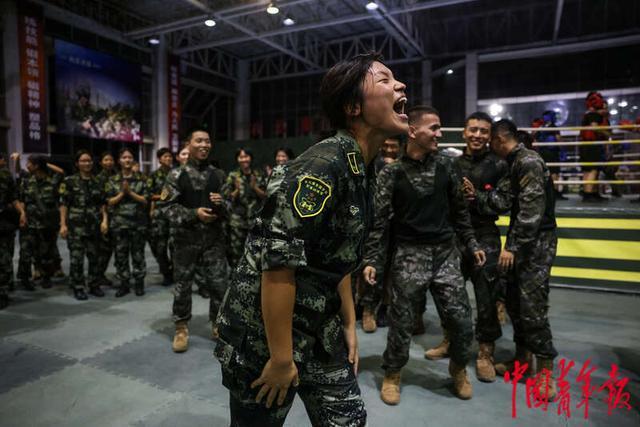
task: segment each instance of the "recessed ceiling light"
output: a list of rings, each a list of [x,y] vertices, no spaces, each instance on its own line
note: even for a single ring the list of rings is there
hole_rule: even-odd
[[[154,45],[158,45],[160,43],[159,39],[155,38],[150,38],[148,41],[149,44]]]
[[[291,18],[288,17],[283,20],[283,24],[286,26],[290,26],[295,24],[295,21]]]
[[[276,4],[272,2],[268,5],[267,10],[266,8],[267,13],[274,15],[279,13],[279,9],[276,5]]]
[[[367,10],[372,11],[377,10],[379,6],[378,5],[375,1],[371,1],[367,3],[365,7],[366,7]]]
[[[448,69],[446,73],[446,74],[450,75],[454,73],[454,70],[452,69]]]
[[[627,106],[628,106],[628,102],[624,100],[618,103],[619,108],[620,107],[624,107],[623,108]]]
[[[608,98],[607,102],[610,106],[611,105],[615,102],[615,98]]]
[[[212,27],[216,25],[216,24],[215,20],[211,19],[208,19],[204,21],[204,24],[209,27]]]
[[[616,109],[612,109],[610,112],[611,115],[616,115],[618,114],[618,110]]]

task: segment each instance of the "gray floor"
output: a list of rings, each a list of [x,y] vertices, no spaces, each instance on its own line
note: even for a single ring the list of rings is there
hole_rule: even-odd
[[[171,292],[157,285],[161,276],[151,273],[147,278],[148,294],[140,299],[132,295],[116,300],[111,289],[106,298],[77,302],[61,283],[51,290],[29,293],[19,290],[12,294],[12,306],[0,312],[0,426],[228,426],[227,392],[221,385],[219,367],[212,355],[213,344],[208,338],[207,301],[194,294],[194,317],[191,323],[192,335],[189,352],[179,355],[171,351],[172,324],[170,318]],[[638,345],[640,314],[638,297],[554,289],[551,298],[551,319],[556,345],[562,357],[575,361],[576,365],[570,374],[571,419],[557,414],[557,404],[552,404],[546,412],[526,407],[524,383],[517,386],[517,420],[511,418],[511,386],[501,380],[491,384],[480,383],[472,376],[475,398],[462,402],[451,395],[446,361],[427,361],[422,357],[423,351],[438,342],[440,333],[434,307],[430,304],[426,316],[428,333],[415,339],[411,349],[411,359],[403,374],[402,401],[397,407],[387,407],[378,397],[382,376],[380,366],[386,338],[386,328],[372,334],[360,334],[361,370],[359,381],[367,407],[370,426],[532,426],[579,425],[640,426],[640,349]],[[620,365],[621,376],[631,379],[625,390],[631,393],[632,410],[617,409],[609,416],[603,393],[591,398],[588,420],[583,419],[583,409],[575,409],[580,397],[580,386],[576,381],[577,372],[586,359],[599,368],[593,375],[593,386],[599,386],[606,380],[611,363]],[[287,426],[306,426],[310,424],[298,398],[287,420]],[[498,356],[507,356],[511,348],[511,328],[507,325],[499,344]],[[156,264],[148,254],[149,269],[156,272]],[[63,256],[67,259],[65,244],[59,243]]]

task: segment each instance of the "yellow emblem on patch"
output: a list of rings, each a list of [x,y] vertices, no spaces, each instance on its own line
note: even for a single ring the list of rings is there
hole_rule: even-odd
[[[169,191],[165,186],[162,191],[160,196],[160,200],[165,201],[169,196]]]
[[[351,170],[354,174],[360,174],[360,172],[355,152],[351,152],[347,154],[348,160]]]
[[[327,201],[331,196],[332,192],[331,186],[322,180],[312,176],[304,176],[299,180],[297,189],[293,197],[293,206],[298,215],[302,218],[312,217],[321,213],[325,206]]]

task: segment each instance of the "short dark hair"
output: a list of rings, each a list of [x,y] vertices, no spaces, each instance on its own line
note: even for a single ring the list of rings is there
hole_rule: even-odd
[[[90,156],[93,161],[93,156],[88,150],[84,149],[81,149],[77,151],[74,157],[74,164],[78,163],[81,156],[86,154]]]
[[[187,134],[185,140],[186,143],[190,142],[190,141],[192,138],[194,133],[199,132],[204,132],[210,135],[209,130],[206,129],[202,126],[198,126],[200,127],[195,127],[190,130]]]
[[[168,153],[171,154],[172,154],[171,150],[169,148],[163,147],[158,150],[156,154],[157,158],[160,159],[163,155]]]
[[[99,156],[100,161],[102,161],[104,157],[109,156],[114,157],[112,153],[109,151],[105,151],[101,153],[100,158]]]
[[[412,107],[407,110],[409,124],[413,124],[420,120],[423,115],[430,114],[440,117],[438,110],[431,106],[425,105],[417,105]]]
[[[382,57],[381,53],[372,52],[364,54],[357,55],[350,59],[339,62],[329,69],[321,81],[320,94],[322,108],[329,120],[331,126],[336,129],[343,129],[347,128],[348,122],[347,110],[353,108],[358,104],[362,105],[363,99],[363,83],[372,64],[377,61],[382,63]]]
[[[516,133],[516,137],[519,143],[521,143],[528,149],[533,149],[533,145],[534,139],[532,135],[530,133],[523,130],[518,130]]]
[[[28,162],[29,162],[33,164],[38,169],[42,171],[47,172],[48,170],[47,166],[48,160],[47,156],[41,155],[31,155],[27,158]]]
[[[293,160],[295,157],[295,155],[292,149],[287,147],[278,147],[274,152],[274,159],[280,151],[284,152],[290,160]]]
[[[250,149],[243,147],[241,147],[236,150],[235,156],[236,162],[241,152],[246,152],[244,153],[250,157],[251,157],[251,162],[253,162],[254,157],[252,152]]]
[[[492,124],[491,131],[492,135],[503,135],[513,139],[517,139],[517,131],[518,131],[517,127],[513,121],[506,119],[502,119]]]
[[[490,124],[490,125],[493,124],[493,120],[487,113],[480,111],[476,111],[468,116],[465,120],[465,124],[464,127],[466,128],[470,120],[475,120],[484,121]]]
[[[122,147],[118,152],[118,159],[120,159],[125,152],[129,152],[135,160],[135,155],[132,149],[131,149],[127,147]]]

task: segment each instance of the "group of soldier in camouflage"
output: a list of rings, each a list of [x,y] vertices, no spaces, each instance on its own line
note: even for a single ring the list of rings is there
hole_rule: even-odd
[[[188,158],[179,168],[171,169],[171,152],[159,150],[160,168],[147,180],[132,170],[133,154],[125,148],[119,154],[120,172],[93,176],[91,154],[80,151],[75,159],[78,172],[59,185],[43,163],[30,168],[31,176],[17,189],[9,173],[0,169],[0,247],[13,249],[14,231],[19,225],[25,232],[27,242],[40,242],[47,229],[48,213],[54,214],[60,205],[60,235],[68,240],[71,257],[70,283],[77,298],[86,299],[82,257],[89,257],[89,293],[101,297],[105,256],[108,262],[113,240],[120,297],[129,292],[131,278],[137,295],[144,295],[144,243],[148,237],[166,283],[174,282],[173,318],[176,328],[172,346],[175,352],[187,351],[191,313],[191,285],[199,274],[211,293],[209,313],[224,385],[229,389],[231,426],[282,425],[297,393],[302,398],[313,425],[365,426],[367,414],[357,381],[358,356],[352,276],[361,276],[370,302],[379,300],[384,276],[389,279],[388,331],[381,399],[389,405],[400,402],[401,371],[407,362],[416,318],[422,317],[427,289],[432,295],[446,336],[439,346],[424,353],[430,360],[449,356],[454,395],[467,400],[474,394],[465,369],[472,356],[472,312],[464,280],[473,282],[477,306],[475,336],[480,344],[475,363],[478,379],[489,382],[514,368],[514,362],[527,363],[536,374],[536,388],[551,399],[556,394],[552,372],[555,355],[548,318],[549,275],[556,248],[553,184],[541,156],[517,143],[515,124],[505,119],[495,123],[483,112],[468,116],[462,136],[467,145],[463,155],[454,159],[437,152],[441,125],[438,111],[428,106],[415,106],[405,114],[405,87],[373,53],[336,64],[324,77],[320,90],[323,109],[337,132],[319,142],[296,159],[274,169],[268,181],[251,167],[251,153],[243,148],[237,152],[238,169],[227,176],[207,161],[212,147],[209,133],[199,128],[187,137]],[[493,361],[494,343],[502,335],[495,304],[502,293],[514,325],[515,359],[498,364]],[[406,148],[398,160],[376,170],[375,156],[385,140],[399,134],[408,136]],[[503,250],[496,222],[499,214],[511,211],[510,225]],[[50,247],[34,245],[34,261],[48,280],[51,268],[42,262]],[[0,303],[6,304],[7,266],[12,260],[1,257]]]

